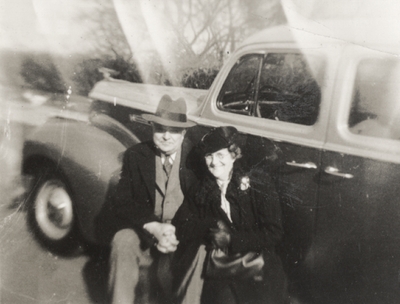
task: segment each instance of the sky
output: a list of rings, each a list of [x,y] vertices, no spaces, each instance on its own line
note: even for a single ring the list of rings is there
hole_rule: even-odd
[[[82,18],[81,14],[93,12],[94,5],[102,1],[90,0],[0,0],[0,49],[7,49],[16,53],[29,51],[40,52],[69,56],[90,51],[92,46],[89,32],[93,26],[88,19]],[[382,28],[380,35],[386,39],[391,39],[400,43],[400,0],[281,0],[288,21],[297,27],[301,18],[315,21],[316,19],[344,18],[354,20],[352,29],[346,28],[337,29],[337,34],[347,39],[360,40],[367,39],[371,32],[365,31],[363,26],[366,24]],[[164,66],[169,73],[173,75],[178,64],[173,61],[174,56],[170,54],[174,50],[168,48],[168,29],[161,21],[159,0],[113,0],[123,28],[133,49],[133,53],[142,71],[148,71],[146,56],[149,48],[155,48],[162,58]],[[138,11],[144,19],[148,34],[148,43],[143,43],[143,36],[139,34],[140,29],[135,23]],[[367,21],[356,24],[355,19],[363,19]],[[140,44],[141,49],[137,49]]]
[[[0,10],[1,14],[0,23],[0,45],[2,48],[11,49],[15,51],[45,51],[50,49],[57,53],[64,54],[72,52],[81,52],[85,50],[85,36],[90,28],[90,24],[85,23],[85,20],[79,20],[79,13],[83,11],[90,11],[93,4],[90,0],[11,0],[0,0]]]
[[[331,36],[358,44],[364,44],[369,41],[373,41],[385,44],[388,43],[396,43],[400,44],[400,1],[396,0],[296,0],[281,0],[285,14],[290,24],[295,27],[300,28],[304,27],[311,31],[316,30],[317,26],[313,27],[313,23],[330,30]],[[333,29],[328,21],[334,19],[342,20]],[[306,21],[310,27],[307,28]]]
[[[51,50],[56,53],[65,54],[73,52],[86,52],[90,47],[88,33],[91,27],[90,21],[79,18],[81,12],[90,12],[94,5],[94,0],[0,0],[0,48],[11,48],[17,51],[35,50],[42,51]],[[399,23],[400,17],[400,1],[395,0],[281,0],[289,21],[295,21],[289,17],[298,14],[310,19],[330,18],[334,16],[351,19],[364,18],[371,21],[376,20],[377,25],[383,20],[392,24]],[[143,11],[148,17],[153,16],[152,8],[157,7],[157,0],[114,0],[118,7],[138,7],[137,3],[142,2]],[[152,18],[147,24],[150,30],[151,35],[157,35],[157,18]],[[158,46],[161,50],[163,46],[161,39],[156,39],[160,45]]]

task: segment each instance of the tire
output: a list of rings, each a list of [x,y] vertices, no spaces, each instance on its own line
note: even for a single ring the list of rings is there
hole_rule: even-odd
[[[59,254],[67,254],[76,253],[79,246],[79,240],[77,230],[77,220],[75,215],[73,199],[66,180],[58,173],[54,169],[47,167],[40,170],[35,175],[32,192],[32,198],[29,205],[28,214],[28,219],[30,226],[38,240],[43,246],[52,251]]]

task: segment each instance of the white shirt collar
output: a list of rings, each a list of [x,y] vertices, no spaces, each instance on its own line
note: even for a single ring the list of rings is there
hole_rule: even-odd
[[[177,152],[175,152],[169,155],[170,156],[170,160],[171,158],[173,163],[174,162],[177,154]],[[166,156],[164,155],[166,154],[161,154],[161,160],[162,164],[164,164]]]
[[[225,181],[217,180],[216,180],[219,187],[222,193],[225,195],[226,193],[227,188],[230,181],[230,179]]]

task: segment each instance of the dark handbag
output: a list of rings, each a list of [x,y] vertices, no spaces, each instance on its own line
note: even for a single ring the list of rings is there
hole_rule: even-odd
[[[227,278],[244,279],[253,278],[257,280],[261,280],[263,271],[264,261],[262,253],[250,252],[243,254],[227,255],[221,250],[213,249],[209,254],[206,267],[205,276],[208,278]]]

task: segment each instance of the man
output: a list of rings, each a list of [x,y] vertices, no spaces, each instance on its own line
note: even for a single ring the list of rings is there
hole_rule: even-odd
[[[109,284],[112,303],[134,303],[135,297],[135,289],[139,281],[139,268],[145,268],[157,261],[157,268],[160,287],[156,291],[152,290],[152,294],[157,293],[160,298],[166,299],[170,296],[169,255],[176,250],[178,242],[175,236],[175,227],[170,223],[183,200],[185,193],[197,182],[198,177],[190,166],[189,154],[192,150],[193,146],[189,140],[185,139],[186,129],[194,125],[193,121],[186,120],[186,102],[181,98],[174,101],[168,95],[164,95],[160,101],[155,115],[145,113],[142,117],[151,122],[153,130],[153,140],[141,143],[130,148],[125,152],[120,179],[112,202],[114,218],[117,232],[112,241],[110,261],[110,276]]]

